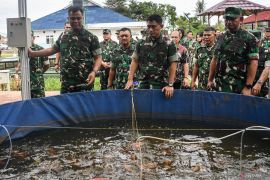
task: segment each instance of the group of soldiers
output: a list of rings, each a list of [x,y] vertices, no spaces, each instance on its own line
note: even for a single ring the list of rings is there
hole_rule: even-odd
[[[264,62],[270,58],[270,29],[266,29],[265,38],[261,42],[252,34],[241,28],[241,23],[243,18],[241,9],[232,7],[226,8],[224,18],[227,31],[219,35],[214,27],[206,27],[202,35],[197,34],[197,41],[193,40],[193,36],[192,32],[188,32],[185,38],[183,30],[176,30],[171,33],[171,39],[165,38],[162,34],[163,24],[162,17],[156,14],[149,16],[147,20],[147,32],[144,37],[136,42],[132,37],[132,31],[128,28],[123,28],[118,31],[118,36],[119,44],[111,39],[111,32],[108,28],[103,30],[103,41],[99,43],[98,38],[84,28],[82,24],[83,16],[83,10],[78,7],[70,7],[68,11],[68,16],[71,29],[66,31],[62,34],[51,48],[44,49],[36,51],[36,49],[29,49],[28,53],[31,58],[48,56],[56,53],[60,53],[60,60],[56,65],[60,64],[61,86],[61,93],[66,93],[86,91],[91,91],[93,87],[93,83],[98,72],[100,71],[101,89],[129,89],[135,87],[142,89],[161,89],[165,96],[169,98],[173,96],[174,89],[188,88],[206,90],[211,90],[249,95],[256,95],[265,96],[264,91],[266,87],[265,82],[269,73],[269,69],[264,68]]]

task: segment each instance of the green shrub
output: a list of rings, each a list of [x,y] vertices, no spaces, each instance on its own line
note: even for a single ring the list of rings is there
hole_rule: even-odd
[[[60,77],[58,76],[45,76],[45,91],[60,91],[61,85],[60,81]],[[95,92],[96,90],[100,90],[100,79],[98,76],[95,80],[94,87]]]

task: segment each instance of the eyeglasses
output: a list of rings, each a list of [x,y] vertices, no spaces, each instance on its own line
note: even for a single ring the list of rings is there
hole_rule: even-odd
[[[179,38],[176,36],[171,36],[171,38]]]

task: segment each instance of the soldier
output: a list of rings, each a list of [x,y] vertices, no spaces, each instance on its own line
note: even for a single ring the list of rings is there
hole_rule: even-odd
[[[229,7],[225,9],[225,13],[224,17],[227,30],[224,34],[220,35],[215,46],[214,55],[210,65],[210,69],[208,83],[208,88],[213,88],[214,85],[213,81],[215,73],[217,66],[216,79],[216,87],[218,91],[224,92],[241,93],[245,95],[251,95],[251,90],[252,86],[255,76],[257,68],[259,55],[255,36],[240,27],[240,24],[243,19],[242,12],[241,8]]]
[[[109,58],[113,50],[118,46],[117,42],[113,41],[111,38],[111,30],[107,29],[104,29],[103,32],[103,39],[104,39],[100,44],[102,51],[102,61],[103,59],[102,66],[103,66],[101,69],[100,80],[101,90],[105,90],[107,89],[109,73],[110,69],[111,61],[110,63]]]
[[[198,76],[198,88],[202,90],[207,90],[208,77],[209,73],[209,69],[210,63],[212,59],[214,51],[215,38],[216,34],[215,28],[211,27],[206,27],[203,33],[203,37],[205,44],[200,46],[196,51],[195,53],[195,57],[193,70],[191,87],[194,89],[196,88],[196,83],[195,83]]]
[[[189,87],[190,84],[188,76],[189,76],[189,67],[188,63],[189,61],[189,57],[188,52],[186,48],[180,44],[180,40],[182,35],[179,31],[173,31],[171,34],[171,38],[174,43],[175,43],[177,50],[177,57],[179,62],[177,64],[176,72],[176,76],[174,84],[174,88],[176,89],[185,88]]]
[[[124,89],[127,82],[128,76],[129,66],[131,62],[131,57],[135,49],[135,45],[131,41],[131,30],[128,28],[121,28],[119,32],[120,42],[120,46],[113,50],[113,51],[110,57],[111,62],[112,62],[110,70],[108,84],[108,88],[112,88],[113,86],[113,81],[115,78],[115,88],[118,89]]]
[[[257,74],[259,78],[257,78],[258,80],[252,90],[252,92],[254,95],[258,95],[262,97],[265,97],[268,93],[269,84],[264,82],[267,80],[269,72],[269,67],[264,67],[266,61],[270,61],[270,28],[265,28],[265,33],[264,37],[261,42],[260,50],[259,63],[258,67]]]
[[[37,51],[28,50],[29,56],[32,57],[48,56],[60,52],[61,54],[60,64],[61,78],[61,94],[66,93],[85,91],[92,91],[92,85],[95,79],[97,71],[98,71],[102,61],[101,54],[101,50],[98,39],[97,37],[85,29],[82,24],[83,16],[83,10],[79,7],[71,6],[68,11],[69,21],[72,28],[68,33],[61,36],[59,38],[54,45],[50,48],[45,49]]]
[[[150,36],[146,37],[147,38],[141,40],[136,44],[136,48],[132,56],[132,60],[131,64],[127,83],[125,89],[129,89],[133,86],[133,82],[135,73],[139,65],[140,71],[140,80],[139,89],[161,89],[165,94],[165,96],[169,98],[173,96],[173,90],[174,92],[173,84],[175,76],[176,70],[177,59],[176,52],[176,48],[173,42],[168,43],[168,42],[164,40],[161,34],[161,31],[163,27],[162,20],[161,16],[157,15],[152,15],[148,17],[147,22],[148,31]]]
[[[29,59],[30,73],[30,84],[31,94],[31,98],[38,98],[45,97],[45,92],[44,88],[45,88],[44,78],[43,74],[49,69],[49,62],[48,57],[35,57],[37,58],[32,57]],[[32,33],[32,37],[31,42],[32,44],[30,48],[34,51],[40,50],[44,49],[44,48],[34,43],[35,38],[34,35],[33,30]],[[16,72],[17,74],[20,68],[20,62],[16,68]]]
[[[56,53],[55,66],[55,70],[57,73],[60,69],[60,62],[59,64],[60,60],[60,53]],[[68,31],[72,28],[71,27],[69,22],[65,22],[64,27],[64,32],[59,35],[62,36],[63,36],[64,33],[68,33],[66,32]]]

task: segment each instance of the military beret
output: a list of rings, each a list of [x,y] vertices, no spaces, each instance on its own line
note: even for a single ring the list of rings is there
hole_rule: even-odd
[[[265,32],[270,32],[270,26],[269,28],[265,28]]]
[[[103,29],[103,34],[111,34],[111,30],[109,29]]]
[[[242,17],[242,9],[240,8],[233,7],[229,7],[225,9],[225,11],[224,18],[226,19],[227,17],[231,18],[235,18]]]

